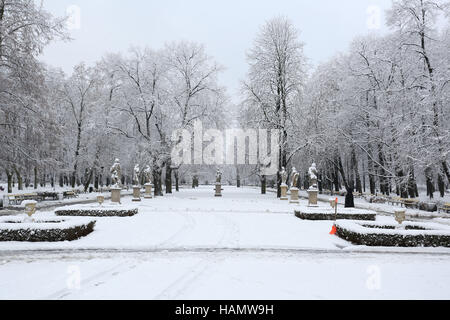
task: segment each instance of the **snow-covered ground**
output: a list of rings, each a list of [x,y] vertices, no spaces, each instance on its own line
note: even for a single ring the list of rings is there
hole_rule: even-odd
[[[24,298],[29,299],[106,299],[110,298],[139,299],[390,299],[450,299],[450,248],[370,248],[356,246],[329,234],[333,221],[304,221],[294,217],[294,209],[299,206],[276,199],[275,194],[261,195],[256,188],[244,188],[224,187],[223,198],[215,198],[213,187],[201,187],[195,190],[184,189],[179,193],[153,199],[142,199],[142,203],[131,203],[131,197],[123,198],[123,207],[139,207],[139,215],[125,218],[96,218],[95,231],[86,237],[73,242],[55,243],[0,243],[0,299]],[[392,217],[380,216],[377,221],[394,222]],[[54,216],[53,212],[39,212],[40,216]],[[306,206],[306,200],[302,200],[300,206]]]

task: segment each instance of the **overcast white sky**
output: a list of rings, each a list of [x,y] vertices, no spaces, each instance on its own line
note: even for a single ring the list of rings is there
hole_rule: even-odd
[[[156,49],[162,47],[165,42],[184,39],[204,43],[209,54],[227,69],[221,77],[221,83],[228,87],[230,95],[236,97],[237,90],[247,71],[246,53],[262,24],[267,20],[278,15],[286,15],[301,32],[300,36],[305,45],[305,52],[311,64],[315,65],[326,60],[339,52],[344,51],[355,36],[375,32],[385,32],[384,11],[392,5],[390,0],[219,0],[83,0],[44,0],[44,7],[55,15],[62,16],[66,14],[68,8],[79,8],[79,25],[73,23],[71,33],[74,40],[67,43],[58,42],[51,45],[45,50],[42,60],[69,73],[75,64],[84,61],[90,65],[107,52],[127,51],[131,46],[148,46]],[[376,12],[373,7],[379,8],[381,26],[377,26]]]

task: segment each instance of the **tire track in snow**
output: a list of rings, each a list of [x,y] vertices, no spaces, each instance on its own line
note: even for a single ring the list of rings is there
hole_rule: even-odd
[[[58,291],[44,298],[44,300],[58,300],[66,298],[73,294],[80,294],[84,290],[88,289],[89,287],[96,286],[103,284],[113,277],[117,276],[119,274],[128,269],[135,267],[128,262],[121,262],[113,267],[99,272],[85,279],[81,278],[80,286],[80,290],[76,290],[67,288]]]
[[[240,230],[238,225],[229,217],[225,214],[213,214],[214,218],[221,221],[221,226],[223,226],[222,231],[222,236],[216,245],[217,249],[224,246],[234,247],[238,247],[240,240]]]
[[[157,295],[152,300],[174,300],[178,298],[189,290],[192,290],[193,285],[198,284],[198,280],[202,277],[204,277],[208,274],[210,274],[216,265],[228,257],[222,256],[223,257],[215,256],[211,256],[204,258],[192,267],[186,272],[181,275],[181,276],[171,283]]]
[[[216,265],[227,258],[226,256],[209,255],[201,260],[181,276],[174,281],[156,296],[153,298],[156,300],[172,300],[177,298],[189,290],[192,290],[193,284],[198,284],[198,280],[203,277],[212,272],[212,271]],[[221,228],[221,235],[214,247],[218,248],[224,245],[229,245],[239,242],[239,229],[237,224],[223,214],[212,213],[212,216],[219,221],[219,225]]]
[[[174,240],[178,238],[182,237],[183,234],[188,233],[195,228],[196,223],[194,218],[189,214],[183,214],[176,212],[177,215],[182,217],[183,218],[185,222],[181,228],[179,229],[167,239],[161,242],[156,246],[161,247],[166,247],[171,244],[176,246],[176,241],[174,244]]]

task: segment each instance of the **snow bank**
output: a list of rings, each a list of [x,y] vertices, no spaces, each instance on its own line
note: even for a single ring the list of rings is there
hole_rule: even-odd
[[[337,219],[352,220],[363,220],[376,221],[376,212],[369,210],[364,209],[346,208],[338,208],[337,213],[337,217],[334,209],[330,207],[308,207],[304,206],[299,209],[295,210],[295,214],[298,218],[306,220],[333,220]]]
[[[345,221],[337,221],[335,225],[337,229],[337,236],[343,239],[359,245],[374,246],[403,247],[450,247],[450,227],[444,225],[432,223],[421,223],[405,222],[399,229],[398,224],[391,223],[377,222]]]
[[[83,219],[72,218],[68,219],[46,218],[35,218],[34,222],[30,222],[24,218],[15,216],[17,217],[5,217],[0,219],[0,241],[16,241],[39,242],[47,242],[70,241],[78,239],[92,232],[96,221]]]

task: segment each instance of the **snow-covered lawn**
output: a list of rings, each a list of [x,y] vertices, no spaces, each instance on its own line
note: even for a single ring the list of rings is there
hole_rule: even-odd
[[[215,198],[213,187],[201,187],[195,190],[182,189],[180,193],[152,199],[142,199],[142,203],[131,203],[131,197],[123,197],[123,207],[139,207],[139,215],[122,218],[94,218],[97,222],[93,233],[77,241],[60,243],[26,243],[10,242],[0,243],[0,299],[29,298],[71,298],[203,299],[303,299],[332,298],[379,299],[405,298],[450,299],[450,248],[370,248],[356,246],[329,234],[333,221],[304,221],[294,217],[294,209],[300,207],[277,199],[275,194],[261,195],[257,189],[224,187],[223,198]],[[79,275],[81,281],[80,288],[70,289],[71,283]],[[378,221],[394,222],[393,217],[377,217]],[[38,216],[53,217],[53,212],[40,212]],[[306,205],[306,200],[302,200],[300,206]]]

